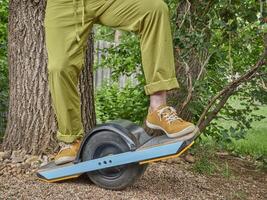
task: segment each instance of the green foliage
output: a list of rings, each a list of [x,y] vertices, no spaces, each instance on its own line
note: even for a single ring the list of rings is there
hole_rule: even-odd
[[[191,148],[191,153],[193,153],[196,158],[196,162],[193,165],[193,171],[194,171],[200,174],[210,175],[219,174],[226,178],[229,178],[233,176],[232,172],[227,161],[223,162],[221,162],[216,155],[216,152],[220,150],[216,142],[213,141],[208,138],[207,138],[203,141],[202,141],[194,146],[192,150]]]
[[[255,132],[249,131],[247,136],[245,139],[239,140],[233,142],[233,152],[238,155],[249,155],[253,156],[254,159],[261,160],[265,162],[267,165],[267,148],[266,133],[267,129],[262,130],[256,129],[254,129]]]
[[[103,59],[101,63],[100,62],[100,66],[111,66],[112,72],[112,79],[117,82],[120,76],[121,75],[131,76],[134,72],[136,77],[143,85],[145,83],[142,71],[141,62],[141,54],[139,46],[139,41],[137,37],[131,33],[126,33],[124,32],[121,38],[120,44],[114,44],[109,48],[104,49]]]
[[[94,32],[95,38],[93,39],[98,40],[103,40],[111,42],[114,40],[114,36],[115,30],[111,29],[112,28],[101,26],[100,28],[100,25],[95,25]]]
[[[144,118],[147,111],[147,98],[145,98],[144,93],[142,89],[133,85],[130,83],[126,84],[125,88],[120,88],[118,84],[114,82],[110,84],[106,83],[101,89],[97,90],[96,95],[96,112],[98,121],[104,122],[108,120],[117,119],[129,119],[139,124],[142,124]]]
[[[0,19],[0,112],[2,112],[5,110],[6,110],[7,103],[6,102],[7,97],[8,81],[7,76],[8,78],[7,59],[7,18],[8,12],[7,14],[8,6],[8,2],[5,0],[0,0],[0,6],[1,4],[0,10],[0,14],[1,18]]]
[[[192,148],[191,151],[197,159],[193,166],[193,170],[198,173],[203,174],[211,175],[215,173],[216,170],[215,157],[214,155],[216,151],[215,143],[211,141],[206,141],[205,143],[203,142],[199,143]]]
[[[203,58],[207,51],[211,56],[205,70],[203,79],[194,83],[194,97],[188,106],[194,116],[194,120],[197,121],[201,113],[213,95],[221,90],[231,81],[243,74],[253,66],[259,58],[264,49],[263,42],[262,26],[260,22],[260,7],[259,3],[251,0],[241,1],[236,0],[232,1],[221,0],[219,1],[197,1],[191,2],[191,12],[186,14],[182,13],[174,20],[181,22],[182,26],[175,30],[174,35],[174,41],[177,48],[179,47],[180,57],[178,58],[181,63],[189,63],[193,58],[204,62]],[[267,76],[262,76],[238,88],[238,93],[233,94],[232,99],[236,99],[242,103],[242,108],[237,108],[228,102],[221,111],[219,117],[227,120],[228,122],[235,121],[236,125],[227,129],[216,121],[212,122],[205,132],[206,135],[212,135],[217,141],[230,142],[230,138],[240,139],[244,137],[248,129],[251,128],[251,122],[263,119],[264,115],[256,115],[252,113],[257,110],[260,105],[267,103],[267,94],[263,87],[259,87],[262,83],[267,81]],[[181,92],[186,91],[186,82],[184,77],[178,77],[181,83]],[[266,74],[267,70],[264,66],[260,73]],[[217,104],[212,107],[215,108]]]
[[[103,66],[111,66],[112,72],[112,82],[109,84],[107,84],[97,92],[96,97],[96,102],[97,116],[98,120],[103,122],[109,120],[119,118],[127,119],[133,121],[137,123],[142,124],[147,111],[148,103],[148,99],[144,92],[144,88],[145,82],[141,65],[141,55],[140,51],[138,38],[134,35],[130,33],[123,33],[120,39],[120,44],[114,45],[112,47],[104,49],[102,61],[99,66],[96,66],[96,68]],[[121,75],[126,75],[124,76],[130,77],[134,72],[135,76],[139,83],[135,84],[128,82],[125,88],[119,88],[118,82]],[[113,32],[112,30],[109,31]]]
[[[193,170],[198,173],[203,174],[211,175],[214,174],[216,167],[214,163],[207,157],[203,157],[195,163],[193,167]]]
[[[251,127],[246,133],[245,135],[240,135],[238,138],[233,127],[235,127],[239,124],[237,122],[228,120],[222,119],[217,120],[217,123],[227,130],[233,131],[229,134],[222,135],[223,138],[221,144],[222,147],[227,149],[236,155],[243,155],[243,156],[247,155],[251,156],[255,160],[262,161],[267,167],[267,142],[266,138],[267,126],[267,117],[259,121],[248,122]],[[258,116],[266,116],[267,110],[267,106],[260,106],[257,111],[253,111],[253,115]],[[242,109],[242,105],[237,103],[236,101],[230,101],[230,103],[234,108]]]
[[[6,0],[0,0],[0,51],[0,116],[0,139],[2,136],[5,128],[6,122],[6,118],[3,118],[3,113],[7,112],[8,106],[8,77],[7,56],[7,31],[8,11],[8,1]]]
[[[177,1],[173,0],[168,0],[167,2],[170,8],[175,48],[179,50],[179,55],[178,60],[182,63],[190,63],[191,58],[199,58],[200,61],[205,62],[201,58],[205,52],[211,55],[204,72],[203,78],[198,81],[193,83],[195,88],[193,98],[188,107],[193,116],[193,121],[197,121],[202,112],[212,96],[225,87],[228,83],[248,70],[259,59],[260,55],[264,48],[262,40],[263,25],[260,21],[261,16],[259,3],[251,0],[240,1],[238,0],[230,1],[226,0],[212,1],[191,1],[191,9],[189,13],[177,13]],[[234,94],[231,99],[234,101],[240,101],[241,107],[237,107],[231,103],[227,103],[221,111],[218,119],[223,118],[229,123],[234,121],[236,125],[225,127],[217,120],[213,121],[210,126],[206,129],[205,134],[213,136],[216,141],[227,142],[231,142],[233,138],[238,139],[244,138],[253,121],[259,121],[263,119],[267,113],[262,115],[254,114],[259,108],[259,106],[267,103],[267,92],[261,87],[262,82],[266,82],[267,76],[262,76],[238,88],[238,93]],[[132,34],[124,33],[122,37],[119,45],[106,50],[108,56],[104,58],[100,66],[112,66],[113,71],[112,76],[114,82],[118,81],[118,77],[122,74],[129,76],[133,73],[137,73],[137,78],[140,83],[137,88],[143,88],[145,81],[142,73],[140,51],[138,38]],[[178,76],[181,87],[179,92],[183,94],[187,92],[186,85],[186,80],[184,76]],[[102,31],[110,38],[115,31],[104,29]],[[145,102],[146,98],[143,96],[136,101]],[[267,73],[266,66],[260,73]],[[173,104],[177,105],[177,99],[172,99]]]

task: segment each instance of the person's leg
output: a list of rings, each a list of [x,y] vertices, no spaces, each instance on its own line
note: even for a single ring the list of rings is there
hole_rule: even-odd
[[[136,33],[140,36],[140,40],[142,56],[143,69],[146,80],[145,93],[150,96],[151,104],[149,109],[149,113],[147,117],[147,125],[151,128],[162,129],[170,137],[182,136],[193,131],[195,127],[192,123],[186,122],[178,117],[174,109],[166,105],[166,91],[171,89],[178,88],[178,83],[176,78],[174,61],[173,48],[169,16],[169,11],[167,6],[163,0],[115,0],[98,18],[98,23],[127,31],[131,31]]]
[[[167,5],[165,4],[163,0],[115,0],[106,11],[99,16],[99,23],[116,28],[137,33],[140,37],[140,41],[142,57],[143,69],[146,81],[145,91],[148,96],[156,92],[178,88],[178,84],[175,73],[173,49],[170,24],[169,19],[169,13]]]
[[[157,92],[153,94],[150,95],[150,107],[152,111],[155,111],[158,107],[162,105],[166,105],[167,103],[167,92],[165,91],[160,91],[158,92]]]
[[[56,164],[72,161],[75,157],[79,147],[79,142],[77,142],[84,134],[81,116],[80,96],[78,90],[78,84],[79,76],[84,64],[84,54],[89,33],[93,24],[93,19],[97,10],[102,6],[98,2],[91,6],[91,10],[86,10],[86,15],[83,15],[85,7],[82,1],[64,0],[57,1],[53,0],[48,0],[47,5],[45,19],[46,44],[48,55],[48,71],[49,89],[51,93],[52,101],[58,124],[57,139],[62,142],[70,144],[67,148],[61,149],[55,160]],[[97,1],[101,3],[105,1]]]

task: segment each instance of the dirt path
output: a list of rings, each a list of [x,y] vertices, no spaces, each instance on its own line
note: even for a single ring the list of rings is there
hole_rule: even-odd
[[[192,165],[187,163],[177,164],[158,163],[150,165],[142,178],[131,187],[123,191],[109,191],[97,187],[88,181],[85,176],[75,180],[71,180],[60,183],[49,184],[41,182],[33,176],[20,178],[0,176],[0,199],[68,199],[105,199],[109,200],[116,199],[125,199],[129,200],[146,199],[203,199],[263,199],[267,199],[267,177],[266,173],[261,172],[245,168],[243,163],[236,161],[231,163],[230,166],[234,174],[230,178],[226,178],[219,174],[210,176],[200,175],[192,171]]]

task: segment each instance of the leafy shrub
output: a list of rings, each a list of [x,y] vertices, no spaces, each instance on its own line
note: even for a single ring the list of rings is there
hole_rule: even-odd
[[[103,122],[114,119],[127,119],[137,123],[142,125],[142,123],[147,111],[148,99],[145,95],[143,89],[139,85],[135,86],[129,82],[126,84],[125,88],[120,88],[117,82],[112,82],[111,84],[107,83],[100,89],[96,93],[96,110],[97,120]]]

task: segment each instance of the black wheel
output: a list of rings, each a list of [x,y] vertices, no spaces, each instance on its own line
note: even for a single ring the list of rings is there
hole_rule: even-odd
[[[88,176],[92,182],[99,186],[103,188],[115,190],[121,190],[134,183],[134,181],[140,177],[144,172],[146,168],[146,165],[140,165],[137,163],[132,164],[128,164],[110,168],[100,170],[87,173]],[[129,151],[129,148],[123,139],[117,134],[113,132],[109,131],[102,131],[92,136],[83,148],[82,159],[84,161],[100,158],[105,156],[117,154]]]

